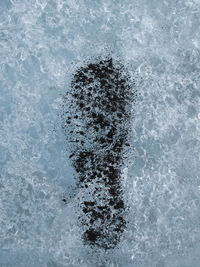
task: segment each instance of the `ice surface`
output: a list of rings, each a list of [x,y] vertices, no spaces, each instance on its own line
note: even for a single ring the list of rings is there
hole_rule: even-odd
[[[196,0],[154,0],[150,1],[144,0],[83,0],[0,0],[0,7],[0,192],[0,266],[60,267],[67,266],[116,266],[195,267],[199,266],[200,228],[200,145],[199,141],[200,121],[200,2]],[[131,131],[133,136],[134,158],[124,181],[125,199],[129,208],[127,212],[128,226],[119,247],[108,252],[92,250],[82,244],[76,215],[77,199],[76,195],[71,197],[75,183],[65,147],[65,137],[62,131],[60,118],[62,103],[62,97],[68,89],[72,72],[86,60],[109,53],[123,61],[136,81],[139,96],[135,108]],[[68,195],[66,206],[61,201],[63,194]]]

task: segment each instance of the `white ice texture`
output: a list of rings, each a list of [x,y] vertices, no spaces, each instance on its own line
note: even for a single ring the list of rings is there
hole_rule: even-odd
[[[0,232],[0,267],[56,267],[73,266],[94,267],[98,266],[169,267],[198,267],[200,262],[200,113],[200,0],[34,0],[0,0]],[[78,190],[75,195],[71,196],[76,184],[65,147],[66,143],[61,126],[60,116],[62,104],[62,97],[68,89],[73,71],[87,60],[111,53],[113,58],[122,60],[135,80],[139,95],[134,110],[134,116],[130,130],[132,131],[133,159],[123,183],[125,199],[128,208],[126,217],[128,224],[120,245],[115,249],[108,251],[95,251],[82,244],[76,211]],[[67,195],[67,204],[62,204],[62,195]]]

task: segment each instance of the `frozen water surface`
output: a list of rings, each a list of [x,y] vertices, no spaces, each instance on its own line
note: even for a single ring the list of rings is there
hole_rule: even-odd
[[[150,1],[144,0],[98,0],[0,0],[0,187],[0,266],[27,267],[101,266],[170,267],[198,267],[200,263],[200,163],[200,133],[200,2],[196,0],[154,0]],[[117,248],[108,251],[94,250],[82,244],[76,211],[79,191],[75,189],[76,185],[65,147],[66,143],[61,126],[62,97],[69,88],[72,73],[88,59],[109,53],[114,58],[122,60],[135,80],[139,95],[134,110],[134,116],[131,127],[133,151],[134,157],[123,182],[125,200],[128,207],[126,218],[128,223],[123,239]],[[63,194],[68,196],[65,206],[61,201]]]

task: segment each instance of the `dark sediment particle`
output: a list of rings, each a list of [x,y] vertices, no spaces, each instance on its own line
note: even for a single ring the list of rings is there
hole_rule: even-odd
[[[72,164],[77,172],[79,178],[80,186],[85,194],[80,204],[82,212],[80,216],[80,220],[84,230],[83,237],[84,243],[106,249],[114,248],[120,240],[120,237],[126,226],[126,222],[124,218],[124,212],[125,208],[121,183],[124,146],[128,146],[128,125],[130,118],[131,93],[132,89],[130,85],[129,77],[122,65],[118,65],[114,66],[112,58],[107,60],[102,60],[97,63],[88,65],[77,70],[72,79],[70,97],[71,104],[65,126],[69,141]]]

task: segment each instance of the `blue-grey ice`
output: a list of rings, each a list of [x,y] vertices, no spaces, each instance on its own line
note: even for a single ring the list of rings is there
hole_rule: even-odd
[[[199,267],[200,261],[200,88],[200,0],[21,0],[0,0],[0,267],[94,267],[99,266],[112,267]],[[73,170],[70,165],[66,148],[66,138],[63,134],[61,116],[63,97],[69,87],[72,73],[87,60],[111,53],[113,58],[120,59],[125,64],[136,83],[138,95],[131,127],[132,149],[128,166],[125,172],[123,185],[125,200],[128,206],[127,217],[128,224],[118,248],[108,251],[95,251],[83,244],[80,238],[80,230],[76,211],[80,192],[76,185]],[[67,204],[61,202],[63,195],[67,196]]]

